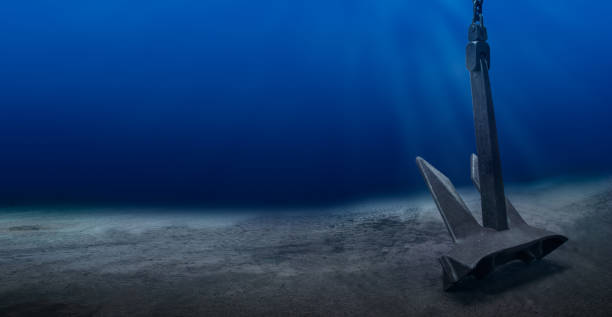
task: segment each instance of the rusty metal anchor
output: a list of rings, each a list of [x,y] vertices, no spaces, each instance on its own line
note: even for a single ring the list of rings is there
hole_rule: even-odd
[[[469,42],[466,49],[466,62],[470,75],[477,150],[478,156],[473,154],[471,158],[471,178],[476,188],[480,190],[483,222],[482,226],[477,222],[455,189],[450,180],[421,157],[417,157],[416,161],[455,245],[449,253],[439,258],[443,271],[444,291],[449,289],[468,276],[483,277],[499,266],[513,260],[520,260],[527,262],[542,258],[568,240],[565,236],[528,225],[505,196],[501,170],[501,164],[489,76],[488,71],[490,67],[490,49],[487,43],[487,31],[483,24],[482,9],[482,0],[474,0],[474,17],[468,33]]]

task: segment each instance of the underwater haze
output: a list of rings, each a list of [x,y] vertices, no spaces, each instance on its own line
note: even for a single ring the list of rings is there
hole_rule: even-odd
[[[379,195],[403,195],[426,188],[413,159],[420,154],[459,185],[469,183],[469,156],[475,149],[469,79],[464,57],[473,1],[463,0],[408,1],[402,0],[156,0],[52,1],[20,0],[0,3],[0,204],[63,203],[172,203],[235,206],[324,204]],[[484,12],[492,53],[491,77],[505,182],[521,182],[553,177],[609,173],[612,153],[612,92],[609,75],[612,71],[612,3],[608,1],[515,1],[485,0]]]

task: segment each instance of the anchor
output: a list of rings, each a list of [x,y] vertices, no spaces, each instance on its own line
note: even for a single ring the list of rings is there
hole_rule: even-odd
[[[451,289],[470,275],[480,279],[509,261],[520,260],[527,263],[541,259],[568,240],[565,236],[528,225],[509,200],[505,197],[491,89],[488,72],[490,68],[490,48],[487,42],[487,31],[485,27],[482,12],[483,0],[473,0],[474,8],[474,16],[468,32],[468,44],[466,50],[466,62],[470,78],[477,151],[478,155],[471,154],[471,180],[480,193],[482,210],[482,227],[476,220],[448,178],[421,157],[417,157],[416,161],[454,243],[454,248],[440,259],[443,272],[443,286],[445,291]]]

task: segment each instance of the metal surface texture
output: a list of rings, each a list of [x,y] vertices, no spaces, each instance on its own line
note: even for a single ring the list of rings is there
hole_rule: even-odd
[[[482,215],[482,227],[476,220],[457,192],[449,179],[422,158],[416,157],[417,164],[427,184],[451,237],[455,243],[455,247],[446,255],[439,258],[443,271],[444,290],[448,290],[468,276],[482,278],[499,266],[513,260],[529,262],[543,257],[567,241],[566,237],[555,233],[529,226],[505,196],[501,168],[501,163],[490,82],[488,72],[490,68],[490,47],[486,42],[488,35],[483,23],[482,10],[482,0],[474,0],[474,17],[468,31],[468,44],[466,50],[466,65],[470,73],[475,132],[478,157],[474,153],[471,158],[471,178],[481,197]]]

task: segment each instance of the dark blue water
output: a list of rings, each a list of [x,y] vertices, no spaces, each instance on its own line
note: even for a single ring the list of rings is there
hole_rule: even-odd
[[[197,203],[239,205],[324,203],[369,196],[425,189],[413,159],[420,154],[460,184],[469,183],[468,159],[474,148],[469,78],[463,62],[467,28],[471,18],[471,1],[273,0],[5,1],[0,5],[0,203],[75,202]],[[612,4],[608,1],[489,1],[485,1],[485,23],[488,27],[492,49],[492,79],[505,181],[525,181],[565,175],[609,173],[612,153],[612,92],[609,75],[612,71]]]

